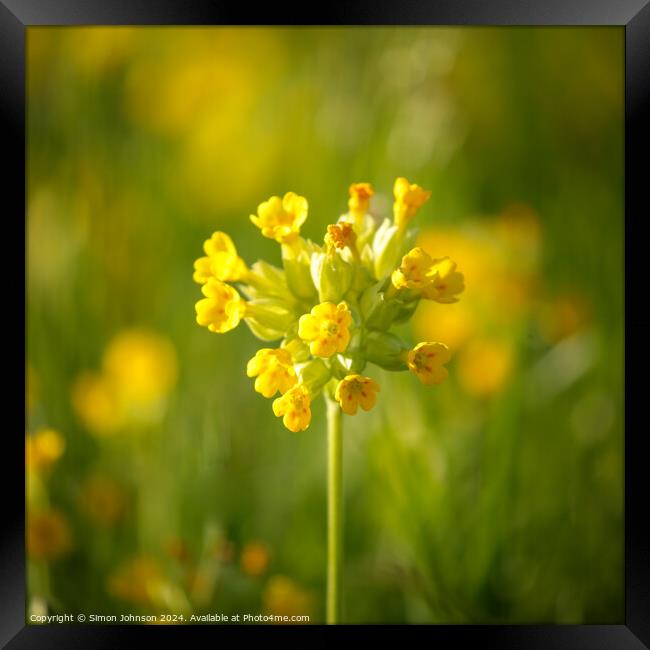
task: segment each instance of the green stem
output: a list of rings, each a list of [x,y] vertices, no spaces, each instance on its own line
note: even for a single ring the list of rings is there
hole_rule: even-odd
[[[328,431],[328,463],[327,486],[328,501],[327,520],[327,586],[326,619],[327,624],[336,624],[340,622],[341,614],[342,543],[342,414],[338,403],[326,394]]]

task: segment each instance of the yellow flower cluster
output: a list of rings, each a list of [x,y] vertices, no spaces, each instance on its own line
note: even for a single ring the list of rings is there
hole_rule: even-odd
[[[271,410],[294,433],[310,426],[312,400],[321,392],[339,404],[342,412],[351,415],[374,408],[380,387],[376,381],[362,374],[368,362],[389,370],[412,372],[424,385],[439,384],[448,376],[444,366],[450,359],[449,349],[441,342],[424,342],[411,346],[389,331],[392,325],[409,320],[422,299],[444,304],[456,302],[464,287],[464,277],[448,257],[434,259],[421,248],[411,248],[416,233],[406,228],[431,193],[401,177],[394,184],[393,220],[372,214],[370,202],[375,192],[369,183],[353,183],[349,188],[348,211],[328,226],[322,245],[303,238],[299,232],[308,215],[308,200],[292,192],[272,197],[260,204],[251,219],[264,236],[281,244],[282,269],[260,260],[248,269],[228,235],[217,231],[204,244],[205,255],[194,262],[194,278],[205,297],[196,303],[196,321],[213,333],[224,333],[236,327],[243,319],[256,337],[266,341],[280,341],[279,348],[262,347],[247,364],[247,376],[255,378],[254,389],[266,398],[275,397]]]

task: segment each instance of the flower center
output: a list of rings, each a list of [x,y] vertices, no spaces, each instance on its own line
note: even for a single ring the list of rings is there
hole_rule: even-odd
[[[331,321],[326,324],[325,329],[327,333],[328,334],[332,336],[336,335],[339,331],[339,327],[337,323]]]
[[[414,364],[418,370],[422,370],[431,371],[431,363],[434,356],[435,358],[435,353],[431,352],[418,352],[415,356],[414,360]]]

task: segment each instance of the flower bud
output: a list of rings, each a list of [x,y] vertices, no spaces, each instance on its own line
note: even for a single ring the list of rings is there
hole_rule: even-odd
[[[404,353],[410,349],[409,345],[393,334],[386,332],[373,331],[369,333],[365,342],[365,355],[367,360],[385,369],[395,371],[408,369],[404,358]]]
[[[388,295],[386,291],[390,284],[390,281],[383,280],[374,284],[366,289],[363,294],[360,301],[360,308],[366,327],[373,330],[387,330],[400,313],[404,306],[402,301]]]
[[[286,349],[291,355],[294,360],[299,363],[307,360],[310,356],[310,350],[308,345],[306,344],[298,337],[296,328],[296,331],[291,333],[293,335],[288,335],[282,343],[282,347]]]
[[[311,275],[313,282],[317,289],[320,302],[332,302],[339,303],[350,287],[353,274],[353,269],[351,265],[344,261],[338,253],[334,252],[328,253],[312,253],[311,264]]]
[[[284,271],[262,260],[260,260],[253,264],[251,268],[245,275],[243,279],[248,285],[244,292],[252,298],[260,296],[274,296],[282,298],[286,298],[288,291],[286,276]]]
[[[311,255],[314,250],[314,245],[310,242],[306,241],[298,236],[294,241],[288,244],[286,243],[282,245],[282,259],[288,287],[293,294],[299,298],[311,300],[316,297],[316,289],[312,280],[310,267]]]
[[[392,224],[386,218],[376,232],[372,244],[372,249],[374,257],[374,270],[376,279],[383,279],[394,269],[398,262],[403,243],[404,235],[404,231]]]
[[[330,364],[333,374],[338,377],[341,378],[348,374],[360,372],[365,368],[366,362],[364,355],[360,352],[349,353],[346,351],[345,355],[339,354],[330,359]]]
[[[300,383],[308,389],[313,398],[325,385],[331,378],[331,371],[325,363],[319,359],[314,359],[294,366]]]
[[[249,301],[246,305],[245,319],[252,332],[257,336],[263,340],[275,340],[283,337],[288,329],[295,322],[296,317],[295,313],[279,300],[264,300],[261,299]]]

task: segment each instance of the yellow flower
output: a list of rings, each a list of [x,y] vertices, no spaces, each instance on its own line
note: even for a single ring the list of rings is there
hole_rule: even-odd
[[[374,191],[370,183],[363,182],[350,185],[349,190],[350,197],[348,201],[348,206],[350,214],[356,218],[362,218],[367,212],[370,198],[374,195]]]
[[[116,393],[132,411],[145,409],[168,395],[174,387],[177,377],[177,362],[175,349],[168,339],[153,331],[135,328],[121,331],[109,343],[104,353],[102,362],[104,375],[114,388]]]
[[[156,560],[147,556],[137,556],[130,559],[113,573],[109,578],[108,589],[111,594],[119,598],[137,605],[152,606],[161,602],[163,591],[168,583],[159,564]]]
[[[34,512],[29,508],[27,520],[27,552],[31,559],[48,561],[57,559],[68,553],[72,545],[72,535],[67,521],[61,513],[53,508]]]
[[[418,210],[431,196],[431,192],[423,190],[418,184],[410,184],[406,178],[400,177],[396,179],[394,186],[394,194],[395,200],[393,208],[394,218],[395,225],[399,228],[403,227],[411,220]]]
[[[72,389],[72,403],[79,417],[91,432],[101,436],[113,434],[128,424],[148,424],[158,422],[164,414],[165,400],[174,387],[177,377],[177,362],[175,349],[167,338],[153,331],[135,328],[121,331],[110,341],[103,355],[101,373],[84,372],[79,375]]]
[[[311,616],[314,608],[314,599],[311,593],[307,591],[287,576],[277,575],[270,578],[263,594],[263,606],[266,613],[278,616],[288,617],[290,623],[293,616]]]
[[[233,329],[238,325],[245,311],[245,304],[236,290],[221,281],[211,278],[202,288],[202,293],[207,297],[198,301],[195,306],[197,315],[196,320],[199,325],[207,326],[210,331],[217,333],[224,333]]]
[[[356,252],[356,244],[357,236],[353,229],[352,223],[342,222],[337,224],[327,226],[327,233],[325,236],[325,243],[329,252],[335,248],[342,249],[348,247],[352,252]]]
[[[330,302],[324,302],[312,308],[311,313],[300,316],[298,333],[301,339],[310,342],[310,349],[312,356],[329,357],[336,353],[341,353],[345,351],[350,339],[349,327],[352,322],[352,316],[345,301],[336,305]]]
[[[266,398],[270,398],[278,391],[283,395],[298,382],[293,366],[291,354],[284,348],[274,349],[265,348],[259,350],[253,358],[247,363],[247,376],[256,377],[255,390]]]
[[[514,367],[515,357],[511,341],[483,338],[475,338],[461,351],[458,363],[458,378],[467,393],[475,397],[489,397],[501,391],[512,374]]]
[[[273,196],[258,206],[257,216],[251,214],[250,219],[262,232],[264,236],[275,240],[280,243],[287,243],[295,239],[300,232],[300,228],[307,218],[308,204],[306,199],[292,192],[287,192],[282,199],[277,196]]]
[[[376,404],[376,393],[380,391],[380,387],[378,383],[370,378],[356,374],[347,376],[339,382],[335,391],[335,398],[339,403],[343,412],[349,415],[355,415],[359,405],[364,411],[368,411]]]
[[[433,259],[421,247],[416,247],[403,257],[400,267],[393,272],[391,278],[393,286],[398,289],[411,289],[420,292],[422,298],[447,304],[457,302],[456,295],[464,290],[464,276],[456,270],[456,264],[447,257],[439,259]]]
[[[114,389],[110,382],[102,375],[94,373],[82,372],[76,380],[72,389],[72,405],[85,426],[92,432],[100,436],[111,435],[123,425],[124,415]]]
[[[432,280],[431,284],[427,287],[423,293],[423,297],[445,304],[450,304],[458,301],[457,294],[461,293],[464,289],[464,275],[456,271],[456,264],[447,257],[436,260],[434,260],[431,268]]]
[[[442,343],[434,342],[421,342],[415,346],[412,350],[407,353],[406,360],[409,370],[415,374],[422,383],[426,385],[439,384],[447,378],[448,374],[448,370],[442,366],[449,361],[451,356],[448,347]]]
[[[311,417],[311,412],[310,405],[311,399],[310,394],[307,388],[301,384],[297,384],[281,397],[275,399],[272,406],[275,416],[279,417],[283,416],[283,423],[286,428],[293,432],[297,432],[307,429],[310,423]]]
[[[391,277],[393,286],[398,289],[414,289],[423,292],[430,287],[432,280],[431,272],[433,264],[433,260],[421,247],[416,247],[403,257],[400,267],[393,272]]]
[[[268,546],[264,542],[258,541],[254,541],[246,544],[241,554],[240,560],[240,564],[244,572],[252,576],[259,576],[263,574],[269,566],[270,554]]]
[[[246,266],[242,259],[238,256],[236,248],[230,237],[225,233],[217,231],[213,233],[212,237],[204,242],[204,250],[207,256],[195,260],[193,278],[196,283],[204,284],[212,277],[225,282],[234,282],[240,280],[246,272]]]
[[[34,434],[26,437],[26,462],[29,470],[33,470],[38,472],[49,469],[55,461],[59,459],[65,450],[65,442],[62,436],[56,431],[52,429],[42,429]]]

